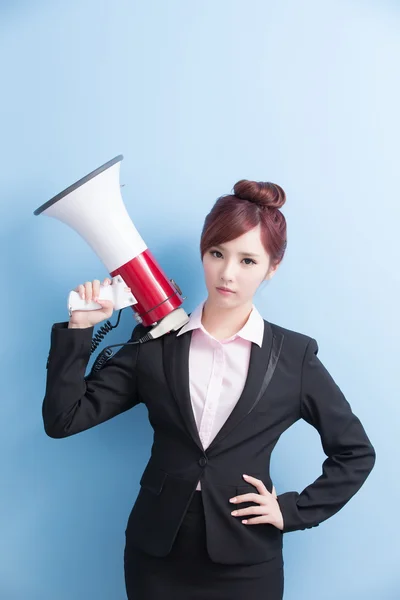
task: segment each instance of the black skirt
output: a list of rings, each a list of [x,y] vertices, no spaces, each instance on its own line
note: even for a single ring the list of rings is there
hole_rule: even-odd
[[[201,492],[196,492],[183,521],[170,554],[164,557],[154,557],[142,552],[130,544],[128,530],[124,557],[125,577],[128,600],[242,600],[248,597],[257,598],[257,600],[282,600],[284,587],[284,574],[282,554],[271,560],[253,565],[226,565],[212,562],[207,552],[204,513]]]

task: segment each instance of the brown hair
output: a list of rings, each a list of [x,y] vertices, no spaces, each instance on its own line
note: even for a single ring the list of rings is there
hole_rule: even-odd
[[[257,226],[261,225],[261,239],[266,252],[270,255],[271,266],[275,266],[282,261],[287,246],[286,231],[286,219],[279,209],[283,206],[286,200],[285,192],[279,185],[268,182],[258,182],[246,180],[240,180],[235,184],[232,194],[219,197],[205,219],[201,236],[200,246],[201,258],[212,246],[219,245],[237,238]]]

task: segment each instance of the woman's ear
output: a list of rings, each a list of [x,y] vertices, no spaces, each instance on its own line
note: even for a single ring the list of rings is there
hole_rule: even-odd
[[[277,265],[269,267],[267,274],[264,279],[265,280],[270,280],[275,274],[279,266],[279,262]]]

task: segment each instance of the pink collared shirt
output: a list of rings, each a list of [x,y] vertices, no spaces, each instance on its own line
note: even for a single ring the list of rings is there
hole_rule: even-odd
[[[191,313],[188,323],[179,331],[178,336],[193,329],[189,354],[189,371],[191,403],[200,438],[204,449],[208,447],[229,416],[236,404],[243,390],[248,370],[252,342],[261,347],[263,338],[264,322],[262,317],[254,305],[247,321],[240,331],[231,337],[221,341],[217,340],[205,330],[201,323],[204,301]],[[201,489],[200,481],[197,486],[197,490]]]

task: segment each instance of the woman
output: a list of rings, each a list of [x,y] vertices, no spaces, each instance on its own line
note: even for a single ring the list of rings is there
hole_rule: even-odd
[[[112,304],[98,299],[100,281],[89,282],[76,288],[87,301],[94,299],[103,307],[99,310],[74,312],[69,322],[53,325],[46,391],[43,406],[44,429],[52,437],[67,437],[103,422],[143,401],[147,406],[154,435],[151,456],[140,480],[141,487],[126,528],[125,577],[129,600],[241,600],[247,595],[265,600],[280,600],[284,594],[282,546],[283,533],[313,527],[337,513],[361,487],[375,464],[375,452],[358,418],[317,356],[318,346],[314,339],[263,320],[253,304],[253,296],[262,282],[272,278],[283,258],[286,246],[286,221],[280,210],[286,198],[280,185],[242,180],[235,185],[233,194],[219,198],[205,220],[200,246],[208,297],[191,313],[189,322],[179,330],[143,344],[124,346],[102,369],[85,376],[94,325],[112,315]],[[270,479],[269,468],[271,453],[281,434],[302,417],[318,430],[326,456],[322,475],[300,493],[292,491],[277,495]],[[140,325],[134,329],[131,342],[145,335],[146,328]]]

